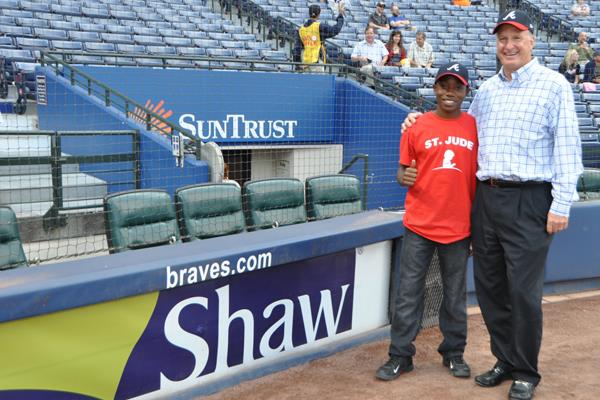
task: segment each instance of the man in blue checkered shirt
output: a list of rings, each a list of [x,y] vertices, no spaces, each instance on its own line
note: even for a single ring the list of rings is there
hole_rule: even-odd
[[[491,350],[497,361],[493,368],[475,378],[476,383],[484,387],[496,386],[508,378],[513,380],[508,399],[531,399],[541,377],[538,371],[538,357],[542,334],[542,312],[541,305],[546,258],[553,235],[567,228],[571,203],[577,199],[576,182],[583,169],[578,124],[571,87],[563,76],[539,64],[532,54],[535,42],[532,23],[526,13],[513,9],[500,17],[495,28],[497,56],[503,68],[480,87],[469,110],[477,121],[479,144],[477,177],[479,181],[472,211],[472,240],[476,294],[491,340]]]

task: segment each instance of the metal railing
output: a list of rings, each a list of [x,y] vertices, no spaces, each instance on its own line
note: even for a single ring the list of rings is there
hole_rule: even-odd
[[[90,175],[131,173],[131,180],[113,182],[109,183],[115,185],[129,185],[137,190],[141,187],[140,170],[140,147],[139,130],[129,131],[14,131],[0,131],[0,136],[29,136],[36,137],[45,136],[50,138],[49,156],[28,156],[4,157],[0,158],[0,166],[16,167],[23,166],[38,166],[49,165],[49,172],[52,184],[52,205],[43,217],[43,225],[45,230],[65,226],[66,220],[59,212],[64,211],[97,208],[102,205],[95,202],[85,205],[86,201],[97,200],[99,198],[78,198],[75,205],[69,206],[65,205],[63,177],[63,166],[68,165],[122,163],[130,163],[131,167],[121,166],[105,170],[99,169],[84,171]],[[63,138],[87,137],[85,136],[131,136],[131,152],[125,152],[106,154],[82,155],[67,155],[63,153]],[[39,176],[47,173],[43,171],[35,173]],[[29,173],[22,173],[21,175],[32,175]],[[18,172],[11,175],[19,176]],[[13,188],[6,188],[7,192]]]
[[[147,130],[154,130],[166,135],[180,134],[190,139],[190,144],[194,146],[197,159],[201,159],[200,150],[201,143],[192,135],[178,125],[171,122],[132,99],[104,84],[67,62],[68,56],[73,54],[88,55],[102,55],[106,56],[110,53],[66,52],[58,52],[40,51],[40,65],[51,67],[56,74],[66,77],[70,81],[71,85],[79,87],[87,91],[88,95],[93,96],[103,101],[106,106],[110,106],[122,112],[127,119],[134,119],[143,121]]]
[[[352,157],[352,159],[343,166],[339,173],[342,174],[349,170],[358,160],[363,160],[363,170],[362,201],[362,209],[366,210],[367,201],[368,185],[368,172],[369,168],[368,163],[369,156],[366,154],[357,154]]]

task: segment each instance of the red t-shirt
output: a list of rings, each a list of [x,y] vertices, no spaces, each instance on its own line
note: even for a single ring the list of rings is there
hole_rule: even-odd
[[[478,141],[475,118],[466,113],[455,119],[443,119],[433,112],[428,112],[417,119],[416,123],[402,135],[400,146],[400,165],[410,166],[412,160],[416,160],[417,179],[414,185],[409,188],[405,202],[406,211],[403,224],[412,231],[433,241],[441,243],[451,243],[470,236],[470,217],[471,207],[475,192]]]

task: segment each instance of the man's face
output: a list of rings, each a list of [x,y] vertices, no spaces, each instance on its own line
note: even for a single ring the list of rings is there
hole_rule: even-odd
[[[578,36],[578,43],[581,44],[586,42],[587,40],[587,34],[583,32],[581,32]]]
[[[373,29],[367,29],[365,32],[365,40],[369,43],[373,43],[375,35]]]
[[[528,31],[522,31],[509,24],[505,24],[500,26],[497,32],[496,48],[497,56],[504,68],[505,73],[510,74],[530,62],[532,58],[532,52],[534,47],[535,41],[532,34]]]
[[[592,59],[594,59],[596,65],[599,66],[600,66],[600,56],[596,56]]]
[[[399,7],[397,5],[393,5],[391,8],[391,11],[392,15],[397,16],[399,15]]]
[[[383,5],[379,5],[379,3],[376,8],[377,13],[381,14],[385,13],[384,12],[385,7]]]
[[[422,35],[417,35],[415,39],[416,42],[419,47],[423,47],[425,42],[425,37]]]

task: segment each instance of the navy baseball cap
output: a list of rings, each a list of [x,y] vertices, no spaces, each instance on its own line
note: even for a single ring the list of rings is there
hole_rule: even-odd
[[[534,30],[533,25],[528,15],[524,12],[520,10],[509,10],[502,15],[498,20],[496,25],[492,33],[495,34],[501,25],[508,24],[513,26],[522,31],[529,30],[532,34]]]
[[[437,74],[435,78],[436,84],[438,80],[443,77],[449,75],[453,76],[460,80],[465,86],[469,87],[469,80],[468,71],[466,67],[459,63],[454,62],[450,62],[441,66],[438,70]]]

